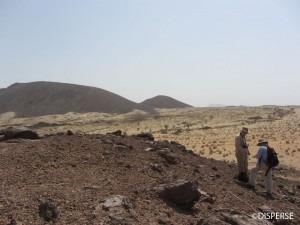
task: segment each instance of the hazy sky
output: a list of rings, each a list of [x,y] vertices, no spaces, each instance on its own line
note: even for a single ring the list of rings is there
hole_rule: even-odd
[[[16,82],[51,81],[79,84],[97,87],[113,92],[133,101],[139,102],[157,95],[166,95],[195,106],[205,106],[211,104],[240,105],[262,105],[266,104],[289,105],[300,105],[300,0],[143,0],[0,0],[0,88],[4,88]]]

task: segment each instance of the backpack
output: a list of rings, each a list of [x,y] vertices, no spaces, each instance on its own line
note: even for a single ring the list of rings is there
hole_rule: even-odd
[[[274,148],[268,147],[267,150],[267,154],[268,154],[267,158],[267,162],[266,163],[268,166],[269,167],[265,174],[266,177],[270,169],[276,167],[279,163],[279,162],[276,151],[275,152]]]

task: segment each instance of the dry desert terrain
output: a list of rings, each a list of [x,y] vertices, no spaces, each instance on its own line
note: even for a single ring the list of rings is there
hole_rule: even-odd
[[[259,138],[266,138],[278,153],[281,165],[300,169],[300,106],[275,106],[247,107],[241,106],[239,107],[203,108],[159,109],[152,113],[148,113],[138,110],[125,114],[89,113],[80,114],[71,112],[63,115],[54,115],[26,118],[16,118],[14,113],[10,112],[0,115],[0,129],[4,129],[10,126],[27,126],[37,131],[39,135],[51,134],[71,130],[75,133],[84,134],[104,134],[118,130],[121,130],[123,134],[131,135],[150,132],[154,135],[155,140],[163,140],[176,141],[197,153],[203,156],[233,163],[235,162],[235,155],[234,138],[243,126],[248,127],[250,132],[247,136],[247,139],[250,144],[250,165],[254,165],[255,161],[254,156],[257,150],[256,144]]]
[[[26,126],[37,132],[42,138],[37,140],[19,139],[3,139],[0,143],[0,163],[1,179],[0,200],[0,224],[55,224],[59,225],[72,224],[153,224],[253,224],[299,224],[300,187],[299,182],[299,119],[300,107],[270,107],[261,107],[192,108],[161,110],[150,113],[139,111],[123,114],[88,113],[84,114],[72,113],[39,117],[23,118],[16,118],[13,112],[2,114],[0,118],[0,130],[13,126]],[[259,138],[263,137],[269,140],[271,145],[278,151],[281,165],[275,169],[273,178],[274,182],[273,187],[274,198],[269,198],[265,193],[264,176],[258,176],[256,190],[249,190],[245,184],[232,179],[237,171],[234,153],[234,138],[242,126],[247,126],[251,132],[248,136],[252,157],[257,149],[256,143]],[[292,213],[296,219],[290,220],[254,220],[252,214],[265,211]],[[255,160],[251,158],[249,163],[254,164]]]

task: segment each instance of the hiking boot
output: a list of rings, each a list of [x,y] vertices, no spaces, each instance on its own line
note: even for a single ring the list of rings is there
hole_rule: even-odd
[[[243,172],[241,172],[240,174],[239,172],[238,179],[239,181],[247,183],[249,181],[248,176],[248,174]]]
[[[269,192],[266,192],[266,197],[269,199],[274,199],[273,194]]]

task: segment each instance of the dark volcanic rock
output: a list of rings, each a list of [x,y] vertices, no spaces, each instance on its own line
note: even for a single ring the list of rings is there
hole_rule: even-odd
[[[136,135],[137,137],[146,139],[152,141],[154,141],[154,138],[152,134],[150,133],[141,133]]]
[[[118,136],[122,136],[122,131],[120,130],[116,130],[118,131],[112,132],[113,135]]]
[[[68,130],[67,133],[67,135],[73,135],[74,133],[70,130]]]
[[[36,132],[29,129],[25,127],[11,127],[1,132],[4,133],[4,140],[11,139],[30,139],[34,140],[35,139],[39,139],[39,135]]]
[[[280,170],[274,170],[274,199],[267,199],[265,195],[264,179],[257,179],[257,191],[252,191],[237,183],[232,179],[237,170],[237,166],[220,161],[204,158],[196,154],[192,155],[183,150],[182,146],[172,142],[168,149],[156,148],[157,142],[133,136],[121,136],[96,134],[74,135],[67,135],[65,130],[62,135],[56,134],[45,136],[38,141],[30,141],[19,139],[0,142],[0,171],[1,176],[0,201],[0,224],[5,225],[19,223],[24,225],[31,224],[53,224],[62,225],[85,224],[128,224],[133,225],[148,224],[152,225],[163,224],[187,224],[191,225],[208,224],[235,224],[246,219],[250,219],[253,212],[268,211],[268,207],[275,212],[294,212],[293,220],[277,221],[271,221],[275,224],[282,224],[286,221],[291,225],[300,225],[300,213],[299,206],[300,193],[298,189],[299,182],[286,179],[282,177],[300,177],[300,171],[288,169]],[[163,149],[177,159],[177,164],[171,166],[159,153]],[[59,215],[55,205],[49,201],[37,202],[38,199],[53,199],[59,208]],[[286,187],[295,187],[295,195],[290,196],[286,191]],[[216,172],[220,175],[217,179]],[[252,224],[246,220],[246,224]]]
[[[49,199],[41,202],[39,206],[39,216],[43,218],[44,220],[48,222],[54,220],[58,218],[59,213],[58,208],[54,202],[50,199]]]
[[[175,155],[171,153],[172,152],[168,149],[161,149],[163,150],[159,150],[158,153],[161,157],[165,159],[167,163],[173,165],[177,164],[177,159]]]
[[[168,184],[162,185],[156,188],[158,192],[159,197],[160,197],[174,203],[180,207],[181,208],[187,209],[191,209],[197,201],[199,201],[201,193],[197,190],[197,186],[193,183],[189,181],[180,181],[174,184]]]

